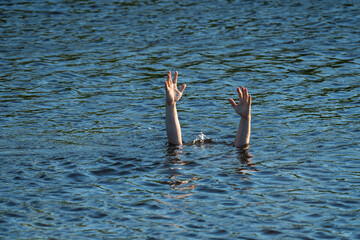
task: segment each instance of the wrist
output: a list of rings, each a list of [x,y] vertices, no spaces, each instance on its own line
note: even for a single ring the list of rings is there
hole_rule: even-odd
[[[251,116],[249,116],[245,117],[240,115],[241,119],[247,120],[251,120]]]
[[[166,102],[165,106],[167,107],[165,108],[174,108],[176,106],[176,102],[169,104],[171,103]]]

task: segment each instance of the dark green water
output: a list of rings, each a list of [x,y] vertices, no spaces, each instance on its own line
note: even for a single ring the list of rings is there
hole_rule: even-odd
[[[0,1],[0,238],[7,239],[311,239],[360,239],[359,203],[360,199],[360,129],[359,125],[360,101],[360,39],[359,35],[360,1],[354,1],[101,1],[50,0],[46,1]],[[178,107],[184,140],[191,143],[202,132],[212,139],[213,143],[185,146],[174,151],[169,150],[166,144],[164,101],[165,93],[163,86],[167,70],[179,70],[179,83],[186,83],[187,87]],[[236,86],[246,86],[253,98],[252,132],[251,145],[247,154],[231,147],[239,120],[226,98],[236,98]]]

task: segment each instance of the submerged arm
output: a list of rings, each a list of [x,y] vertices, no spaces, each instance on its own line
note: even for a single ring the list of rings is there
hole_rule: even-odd
[[[236,112],[237,113],[241,116],[240,121],[237,132],[234,142],[234,146],[237,147],[241,147],[241,146],[249,144],[250,140],[251,126],[251,95],[248,95],[248,92],[246,88],[242,87],[241,88],[237,87],[237,91],[239,96],[239,102],[237,105],[234,100],[230,98],[228,99],[230,103],[233,107]]]
[[[178,145],[182,145],[181,129],[178,117],[176,106],[176,102],[179,101],[186,86],[187,85],[183,84],[178,91],[177,86],[177,79],[178,73],[176,70],[174,78],[172,81],[170,70],[169,72],[168,70],[167,81],[165,81],[166,99],[166,128],[168,140],[169,143]]]

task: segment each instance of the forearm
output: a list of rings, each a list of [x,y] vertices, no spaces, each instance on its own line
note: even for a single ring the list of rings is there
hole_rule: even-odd
[[[170,105],[166,103],[166,128],[168,140],[168,142],[174,144],[178,145],[182,145],[182,141],[180,124],[178,118],[177,110],[176,107],[176,103],[171,105]]]
[[[234,142],[234,146],[236,147],[240,147],[244,145],[249,144],[250,140],[251,126],[251,117],[247,118],[245,118],[241,117],[236,136]]]

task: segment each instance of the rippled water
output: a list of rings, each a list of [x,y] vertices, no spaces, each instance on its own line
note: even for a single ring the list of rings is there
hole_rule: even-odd
[[[92,1],[84,0],[14,1],[0,2],[0,212],[0,238],[11,239],[89,239],[326,239],[360,239],[359,224],[360,177],[359,154],[360,39],[359,35],[360,1],[149,1]],[[179,82],[188,85],[178,107],[184,140],[190,144],[203,133],[213,141],[209,143],[188,145],[178,149],[171,149],[167,147],[164,118],[164,82],[167,70],[179,70]],[[239,119],[227,101],[228,97],[236,98],[236,86],[245,85],[253,98],[252,136],[250,149],[244,152],[231,147]]]

